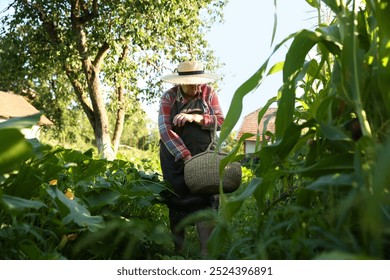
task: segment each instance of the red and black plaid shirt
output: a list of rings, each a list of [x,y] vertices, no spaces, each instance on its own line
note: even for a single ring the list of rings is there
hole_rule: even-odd
[[[180,86],[175,86],[163,93],[161,98],[159,111],[158,122],[160,137],[162,141],[170,152],[175,158],[176,161],[184,158],[191,154],[183,142],[179,135],[172,130],[171,115],[171,111],[175,101],[182,102],[183,98],[182,97]],[[213,130],[214,128],[215,120],[213,115],[217,115],[218,128],[220,128],[224,120],[223,112],[220,106],[217,94],[211,86],[207,85],[201,85],[201,91],[196,98],[202,99],[203,103],[205,104],[204,121],[203,128],[206,129]]]

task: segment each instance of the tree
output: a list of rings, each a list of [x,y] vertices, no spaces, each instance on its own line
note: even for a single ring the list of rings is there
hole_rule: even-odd
[[[157,78],[171,65],[176,65],[179,60],[191,58],[210,61],[209,67],[213,67],[214,63],[213,53],[209,50],[203,36],[213,22],[222,18],[221,10],[226,1],[210,0],[153,0],[13,0],[9,7],[13,9],[13,13],[3,16],[0,49],[0,61],[2,65],[0,72],[0,87],[19,92],[28,88],[28,92],[39,92],[44,87],[46,95],[44,99],[47,106],[61,95],[72,93],[86,115],[93,129],[97,147],[102,157],[112,160],[119,145],[124,123],[126,100],[152,99],[162,90]],[[117,103],[115,129],[110,128],[106,105],[113,100]]]

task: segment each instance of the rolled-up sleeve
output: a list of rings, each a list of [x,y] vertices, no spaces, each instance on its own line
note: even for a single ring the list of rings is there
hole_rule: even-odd
[[[209,111],[204,114],[204,127],[210,129],[210,130],[214,129],[215,121],[214,114],[217,118],[217,128],[219,131],[221,127],[224,120],[224,117],[222,109],[219,102],[218,96],[215,92],[211,87],[207,87],[208,92],[204,92],[204,98],[208,100],[207,101],[209,107]]]
[[[158,123],[160,138],[166,147],[175,158],[176,161],[180,159],[184,158],[191,154],[182,140],[172,129],[171,118],[171,112],[175,99],[175,95],[173,91],[168,91],[163,94],[160,103],[159,114],[158,119]]]

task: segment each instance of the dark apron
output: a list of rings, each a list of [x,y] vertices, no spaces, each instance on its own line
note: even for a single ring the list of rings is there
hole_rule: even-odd
[[[168,207],[177,211],[186,212],[193,212],[210,207],[215,208],[217,203],[215,196],[205,195],[196,195],[191,193],[185,183],[184,176],[184,161],[181,159],[176,162],[174,157],[160,140],[160,161],[164,179],[171,184],[176,195],[172,195],[166,199]],[[205,151],[208,147],[211,141],[211,135],[209,130],[202,129],[202,128],[199,124],[186,122],[183,127],[179,127],[173,126],[173,130],[179,135],[190,152],[192,156]],[[194,99],[183,105],[176,101],[173,106],[171,114],[171,120],[172,126],[174,116],[181,112],[191,114],[203,114],[204,112],[203,104],[201,99]]]

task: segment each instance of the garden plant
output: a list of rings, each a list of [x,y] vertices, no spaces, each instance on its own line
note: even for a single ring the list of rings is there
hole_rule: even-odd
[[[229,137],[242,112],[243,98],[257,88],[267,76],[282,72],[283,80],[278,93],[263,107],[258,116],[259,121],[270,105],[277,105],[275,134],[266,129],[258,132],[257,137],[265,133],[270,141],[257,143],[255,152],[244,159],[242,185],[235,193],[221,195],[221,208],[218,214],[206,211],[200,212],[184,222],[191,223],[200,218],[212,219],[216,226],[209,242],[209,259],[390,259],[390,253],[390,86],[390,0],[347,1],[325,0],[305,1],[318,10],[318,26],[312,30],[300,30],[279,42],[259,70],[236,90],[219,137],[220,146]],[[197,259],[202,257],[196,247],[188,243],[184,254],[174,253],[163,193],[172,191],[160,176],[157,153],[145,159],[120,159],[110,160],[99,158],[94,150],[80,151],[24,139],[19,129],[35,124],[40,118],[36,116],[10,120],[0,124],[0,259]],[[229,161],[240,161],[244,157],[241,147],[245,140],[254,134],[243,134],[229,153],[221,167]],[[283,61],[269,66],[272,55],[288,42],[292,42]],[[335,17],[328,22],[323,23],[322,10],[329,9]],[[195,232],[189,232],[191,243],[196,242]]]

